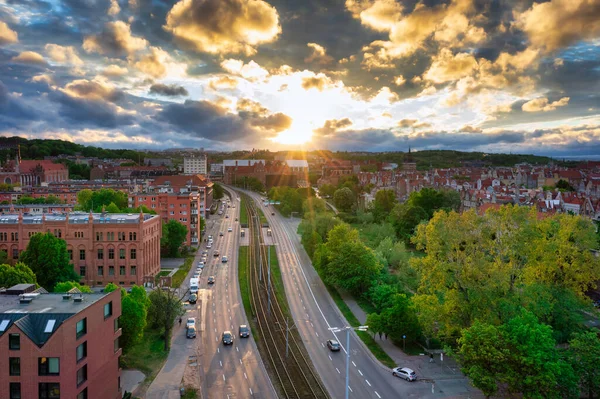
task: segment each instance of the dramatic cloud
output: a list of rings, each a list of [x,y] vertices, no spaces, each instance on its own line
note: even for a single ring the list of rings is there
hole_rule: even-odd
[[[121,10],[119,5],[118,0],[110,0],[110,6],[108,10],[108,15],[113,16],[114,16],[120,13]]]
[[[261,129],[263,131],[278,133],[288,129],[292,123],[292,119],[288,116],[282,113],[276,113],[268,116],[257,118],[253,118],[249,119],[249,124],[254,127]]]
[[[394,0],[346,0],[346,8],[351,11],[354,17],[360,19],[362,24],[377,31],[389,31],[400,18],[402,13],[402,5]]]
[[[314,130],[313,132],[321,136],[329,136],[335,133],[340,130],[344,129],[352,125],[352,121],[348,118],[344,118],[339,120],[334,119],[330,120],[326,120],[323,127]]]
[[[316,43],[308,43],[307,46],[312,49],[311,55],[304,59],[305,63],[310,63],[315,62],[319,64],[325,65],[329,64],[333,62],[333,58],[326,54],[326,49],[320,45]]]
[[[24,51],[19,54],[11,59],[12,62],[19,63],[28,64],[47,65],[47,63],[41,54],[31,51]]]
[[[18,42],[18,34],[14,31],[4,22],[0,21],[0,46],[3,45],[14,43]]]
[[[128,73],[128,69],[114,64],[110,64],[112,65],[108,65],[102,72],[102,75],[109,77],[119,77],[127,74]]]
[[[228,72],[232,74],[240,76],[250,81],[253,81],[265,79],[270,73],[258,64],[252,60],[248,63],[245,64],[243,61],[239,60],[232,59],[228,59],[221,62],[221,67]]]
[[[238,80],[234,78],[232,78],[226,75],[225,75],[218,78],[210,80],[209,85],[210,88],[216,91],[224,89],[235,89],[238,85]]]
[[[142,57],[139,61],[135,62],[134,66],[139,70],[155,78],[160,78],[165,76],[167,69],[164,63],[171,57],[165,51],[159,48],[155,47],[151,47],[150,53]]]
[[[416,119],[401,119],[397,124],[398,127],[403,128],[411,128],[414,130],[419,129],[423,129],[431,127],[431,124],[424,122],[420,122]]]
[[[83,65],[83,61],[79,57],[76,50],[73,46],[62,46],[55,44],[46,44],[45,47],[46,52],[51,59],[57,62],[77,66]]]
[[[189,95],[188,91],[184,87],[176,85],[169,85],[163,84],[157,83],[159,84],[153,84],[150,88],[150,93],[155,94],[167,96],[185,96]]]
[[[534,3],[531,8],[518,16],[516,26],[526,32],[532,46],[547,51],[553,51],[575,43],[580,40],[586,40],[597,38],[600,33],[600,2],[596,0],[553,0],[546,2]]]
[[[327,87],[330,85],[330,79],[326,76],[322,74],[319,74],[315,76],[303,77],[302,80],[302,86],[305,90],[316,89],[319,91],[323,91]]]
[[[168,12],[165,29],[173,34],[177,41],[185,47],[201,52],[216,54],[224,54],[239,53],[250,55],[256,53],[256,46],[274,41],[282,30],[279,24],[279,16],[276,9],[263,0],[181,0]]]
[[[555,110],[556,108],[561,107],[568,105],[570,98],[568,97],[564,97],[559,100],[550,103],[547,97],[533,99],[527,102],[522,105],[522,110],[526,112],[538,112],[542,111],[546,112]]]
[[[461,53],[454,55],[452,53],[449,49],[442,49],[440,53],[435,57],[431,66],[428,71],[424,74],[424,79],[437,83],[441,83],[458,80],[466,76],[470,76],[478,66],[477,62],[471,54]]]
[[[148,43],[146,39],[132,35],[130,25],[122,21],[109,22],[104,26],[104,30],[98,35],[85,37],[83,44],[83,49],[89,53],[94,52],[111,56],[119,56],[130,55],[146,47]]]

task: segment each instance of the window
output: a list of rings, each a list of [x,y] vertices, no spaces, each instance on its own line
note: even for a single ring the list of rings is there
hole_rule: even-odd
[[[112,301],[110,301],[110,302],[104,305],[104,317],[105,319],[111,316],[112,314]]]
[[[84,318],[83,319],[78,322],[77,321],[76,330],[76,337],[77,339],[86,334],[87,332],[87,320],[88,319]]]
[[[68,251],[69,256],[69,260],[71,260],[72,262],[73,258],[73,251],[74,250],[70,249]]]
[[[39,399],[60,399],[60,383],[39,383]]]
[[[115,270],[114,271],[114,266],[109,266],[109,276],[114,276]]]
[[[129,235],[129,240],[131,241],[135,241],[137,238],[137,233],[135,232],[130,232]]]
[[[87,391],[87,387],[84,389],[78,394],[77,399],[87,399],[88,397]]]
[[[80,260],[85,260],[86,256],[85,255],[85,249],[80,249],[79,252],[79,256]]]
[[[12,350],[20,350],[20,335],[18,334],[9,334],[9,349]]]
[[[120,268],[120,275],[122,276],[126,275],[126,267],[123,265],[121,265]]]
[[[77,371],[77,386],[79,386],[85,382],[86,380],[87,382],[87,364],[86,364]]]
[[[80,269],[79,273],[81,277],[85,277],[86,275],[86,267],[84,266],[80,266],[80,268],[78,269]]]
[[[170,211],[170,215],[174,215],[174,211]]]
[[[124,248],[120,248],[122,249],[119,249],[119,259],[125,259],[126,257],[125,253],[125,249]]]
[[[115,257],[115,253],[114,248],[109,248],[108,253],[108,257],[109,261],[110,259],[114,259]]]
[[[137,271],[136,268],[137,270],[136,266],[130,266],[130,275],[135,276]]]
[[[10,399],[21,399],[21,384],[19,383],[12,383],[11,381],[10,386]]]
[[[104,252],[102,248],[99,248],[97,251],[97,259],[101,260],[104,259]]]
[[[117,331],[119,328],[119,317],[118,317],[114,319],[114,332],[118,332]]]
[[[96,241],[102,241],[103,239],[103,233],[99,232],[97,232],[96,235]]]
[[[135,260],[136,258],[136,249],[134,248],[132,249],[130,249],[130,259]]]
[[[103,266],[98,266],[97,272],[98,276],[103,276]]]
[[[10,357],[9,360],[9,375],[12,376],[20,376],[20,358],[18,357]]]
[[[19,255],[19,252],[17,248],[13,248],[12,253],[12,258],[14,259],[18,259]]]
[[[86,341],[76,347],[76,361],[78,362],[82,360],[87,357],[87,341]]]
[[[107,241],[114,241],[114,232],[107,232]]]
[[[38,359],[38,375],[40,376],[59,375],[60,371],[60,362],[59,358],[54,358],[42,357]]]
[[[114,341],[114,352],[117,352],[119,349],[119,337],[117,337]]]

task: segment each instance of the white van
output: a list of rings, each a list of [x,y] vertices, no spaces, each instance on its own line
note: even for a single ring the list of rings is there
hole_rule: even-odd
[[[190,281],[190,293],[198,293],[199,287],[199,278],[191,278]]]

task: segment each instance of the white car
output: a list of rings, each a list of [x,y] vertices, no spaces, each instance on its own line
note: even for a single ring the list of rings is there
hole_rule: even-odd
[[[207,245],[207,249],[211,249],[212,247],[212,242],[209,242]]]
[[[195,327],[195,318],[191,317],[193,318],[188,318],[186,324],[186,328]]]
[[[232,232],[232,227],[229,227],[228,230],[228,232]]]
[[[201,274],[196,271],[193,275],[193,278],[199,278],[200,275]]]

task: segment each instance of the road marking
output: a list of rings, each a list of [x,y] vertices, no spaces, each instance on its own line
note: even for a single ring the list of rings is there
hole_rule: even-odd
[[[352,388],[349,386],[348,385],[348,389],[351,391],[349,392],[353,392]]]
[[[249,388],[251,396],[252,395],[253,397],[253,392],[251,388]]]
[[[216,341],[218,341],[218,337],[214,337],[216,338]]]
[[[239,359],[240,364],[242,365],[243,364],[241,359]]]
[[[371,383],[367,380],[365,378],[366,383],[371,387]]]
[[[222,367],[222,361],[218,361],[220,362],[220,366]]]
[[[332,361],[332,358],[329,354],[328,356],[331,361]]]
[[[236,349],[239,353],[239,347],[236,346]]]
[[[352,361],[352,364],[356,367],[357,367],[354,361]]]
[[[221,376],[223,377],[223,381],[225,381],[225,375]]]
[[[218,346],[217,350],[219,354],[220,352],[220,348]]]
[[[381,399],[381,397],[376,390],[375,393],[377,396],[377,397]]]
[[[320,344],[324,347],[326,346],[322,343]]]
[[[339,375],[340,374],[341,374],[340,370],[336,367],[336,369]]]
[[[319,337],[319,336],[318,332],[315,331],[316,336]]]
[[[363,374],[360,369],[358,371],[361,376],[363,376]]]

